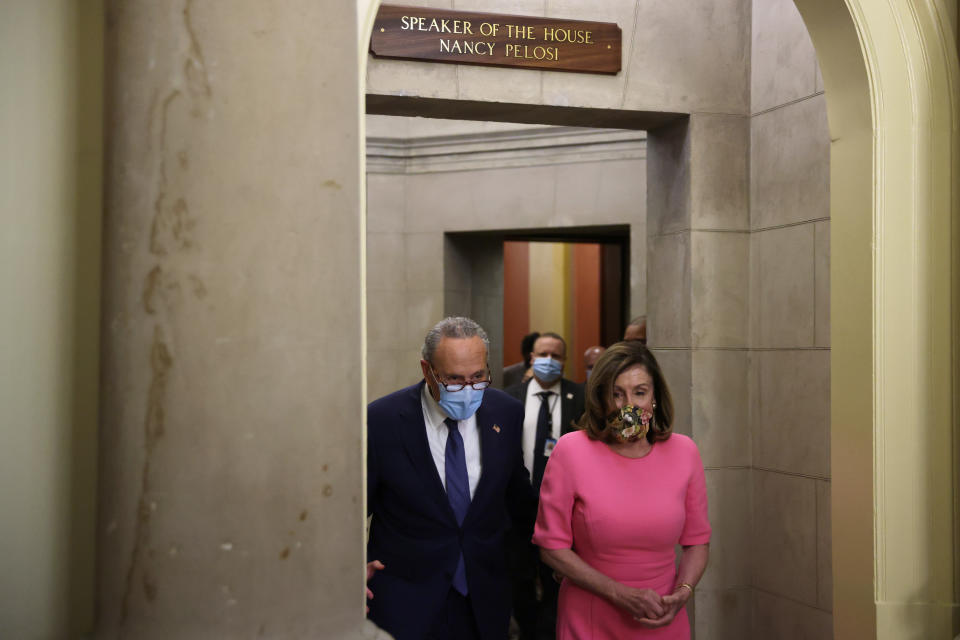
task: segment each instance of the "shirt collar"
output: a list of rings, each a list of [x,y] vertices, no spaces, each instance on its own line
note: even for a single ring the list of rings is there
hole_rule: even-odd
[[[435,428],[443,427],[446,428],[444,421],[447,417],[437,402],[430,393],[429,386],[425,383],[423,387],[421,395],[422,399],[422,404],[424,411],[424,416],[427,423]]]
[[[560,388],[561,378],[559,378],[553,383],[545,387],[544,387],[538,382],[536,378],[531,377],[528,392],[530,394],[534,394],[543,391],[550,391],[560,395]]]

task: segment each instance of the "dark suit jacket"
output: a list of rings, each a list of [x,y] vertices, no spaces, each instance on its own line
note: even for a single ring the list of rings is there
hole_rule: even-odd
[[[562,377],[560,391],[561,413],[561,436],[577,429],[575,424],[581,417],[585,410],[585,401],[584,386]],[[505,392],[525,404],[530,380],[507,388]]]
[[[518,385],[523,381],[523,377],[527,369],[527,368],[523,362],[519,362],[503,368],[502,388],[506,389],[514,385]]]
[[[521,451],[523,407],[501,391],[488,389],[475,416],[480,437],[482,473],[463,524],[458,527],[428,446],[421,403],[422,382],[374,401],[368,406],[367,497],[369,514],[373,514],[367,550],[368,561],[381,560],[385,566],[368,583],[375,596],[370,602],[369,618],[399,640],[420,640],[430,627],[447,598],[461,549],[464,556],[469,594],[481,637],[485,640],[501,640],[507,636],[511,602],[505,563],[504,533],[513,523],[532,532],[530,506],[535,501]]]

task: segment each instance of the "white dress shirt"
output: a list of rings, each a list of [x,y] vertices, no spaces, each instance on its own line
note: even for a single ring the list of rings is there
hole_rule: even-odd
[[[527,390],[525,405],[522,446],[525,466],[532,474],[533,470],[535,440],[536,440],[537,423],[541,405],[541,399],[536,394],[542,391],[551,391],[554,393],[548,399],[552,417],[552,433],[549,437],[559,440],[561,428],[561,379],[557,379],[553,384],[543,388],[535,378],[531,378]]]
[[[442,484],[446,490],[445,453],[449,429],[444,421],[448,417],[430,394],[428,386],[424,385],[421,396],[421,401],[428,444]],[[479,433],[476,422],[476,418],[474,414],[466,420],[458,421],[458,429],[463,440],[465,457],[469,483],[470,496],[472,500],[481,474],[481,467]]]

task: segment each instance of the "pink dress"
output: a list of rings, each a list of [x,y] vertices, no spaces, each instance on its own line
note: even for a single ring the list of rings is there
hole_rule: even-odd
[[[548,461],[542,483],[539,508],[533,542],[545,549],[572,549],[588,564],[613,579],[632,587],[649,588],[665,596],[676,588],[675,545],[697,545],[709,542],[711,531],[708,519],[704,469],[696,446],[690,438],[675,433],[666,441],[655,443],[648,456],[636,459],[624,458],[602,442],[590,440],[582,430],[561,436]],[[557,640],[643,639],[686,640],[690,639],[689,621],[684,607],[667,627],[652,629],[641,626],[631,615],[605,599],[564,580],[559,590]]]

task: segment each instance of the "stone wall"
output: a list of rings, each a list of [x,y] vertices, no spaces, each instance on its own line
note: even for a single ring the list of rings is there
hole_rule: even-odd
[[[499,375],[502,316],[502,239],[507,232],[558,231],[586,226],[629,225],[631,240],[631,312],[642,313],[645,308],[646,140],[645,132],[506,125],[368,116],[367,291],[368,325],[368,394],[371,399],[420,380],[419,351],[425,332],[445,314],[468,314],[481,321],[491,336],[494,374]],[[464,233],[487,233],[484,237]]]
[[[830,526],[830,461],[829,160],[830,140],[823,87],[812,43],[794,4],[789,0],[755,0],[753,14],[750,227],[751,258],[750,371],[750,438],[752,445],[752,584],[754,588],[753,638],[832,638],[832,596]]]

